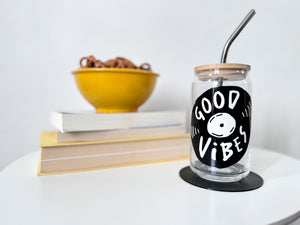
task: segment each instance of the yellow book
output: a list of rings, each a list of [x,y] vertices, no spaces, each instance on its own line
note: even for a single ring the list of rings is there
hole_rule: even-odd
[[[185,125],[175,125],[171,126],[148,127],[138,128],[119,129],[111,130],[100,130],[96,131],[68,132],[63,133],[58,131],[57,134],[57,142],[61,143],[64,142],[74,142],[89,141],[102,140],[121,139],[125,139],[153,137],[174,136],[179,135],[183,135],[186,133],[186,129]]]
[[[57,131],[45,131],[41,133],[40,143],[41,151],[41,156],[38,174],[43,175],[57,173],[72,172],[96,169],[130,165],[183,159],[187,159],[189,154],[189,146],[190,138],[189,134],[172,136],[158,137],[152,137],[132,139],[105,140],[99,141],[73,142],[57,143]]]

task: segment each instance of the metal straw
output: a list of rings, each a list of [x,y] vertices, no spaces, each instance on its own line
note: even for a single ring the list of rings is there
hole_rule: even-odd
[[[221,61],[220,63],[226,63],[228,52],[230,47],[233,42],[244,28],[251,19],[255,14],[256,13],[254,9],[252,9],[243,20],[235,30],[229,38],[225,44],[225,45],[222,52]],[[222,78],[218,78],[218,86],[222,86],[223,84],[223,78],[221,77]]]

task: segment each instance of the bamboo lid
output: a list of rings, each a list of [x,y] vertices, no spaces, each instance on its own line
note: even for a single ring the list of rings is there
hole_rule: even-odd
[[[202,72],[212,70],[218,69],[219,70],[229,70],[227,71],[234,70],[245,70],[250,71],[251,69],[250,65],[245,64],[229,63],[220,63],[218,64],[209,64],[203,65],[196,67],[195,68],[195,72]]]
[[[195,68],[196,75],[198,76],[200,80],[205,80],[215,78],[223,77],[223,79],[230,80],[238,80],[242,79],[246,76],[247,72],[251,70],[251,69],[250,65],[245,64],[229,63],[221,63],[219,64],[208,64],[199,66]]]

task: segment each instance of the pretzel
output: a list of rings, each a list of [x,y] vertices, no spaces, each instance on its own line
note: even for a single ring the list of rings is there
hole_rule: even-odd
[[[95,60],[94,63],[94,67],[97,68],[103,68],[104,67],[104,63],[100,60]]]
[[[83,68],[95,67],[95,61],[96,61],[95,57],[91,55],[92,56],[86,57],[81,58],[80,63],[80,67]],[[85,59],[86,61],[85,65],[82,64]]]
[[[140,69],[147,70],[151,71],[151,67],[149,63],[144,63],[138,68]]]

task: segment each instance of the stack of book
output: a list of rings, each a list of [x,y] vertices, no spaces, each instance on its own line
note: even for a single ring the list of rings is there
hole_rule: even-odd
[[[42,131],[40,139],[41,155],[38,172],[39,175],[79,171],[104,168],[139,164],[183,159],[187,159],[189,154],[189,136],[186,132],[185,119],[186,119],[185,112],[179,111],[162,111],[160,112],[117,113],[107,113],[103,114],[91,113],[73,113],[53,112],[51,115],[51,124],[59,131]]]

